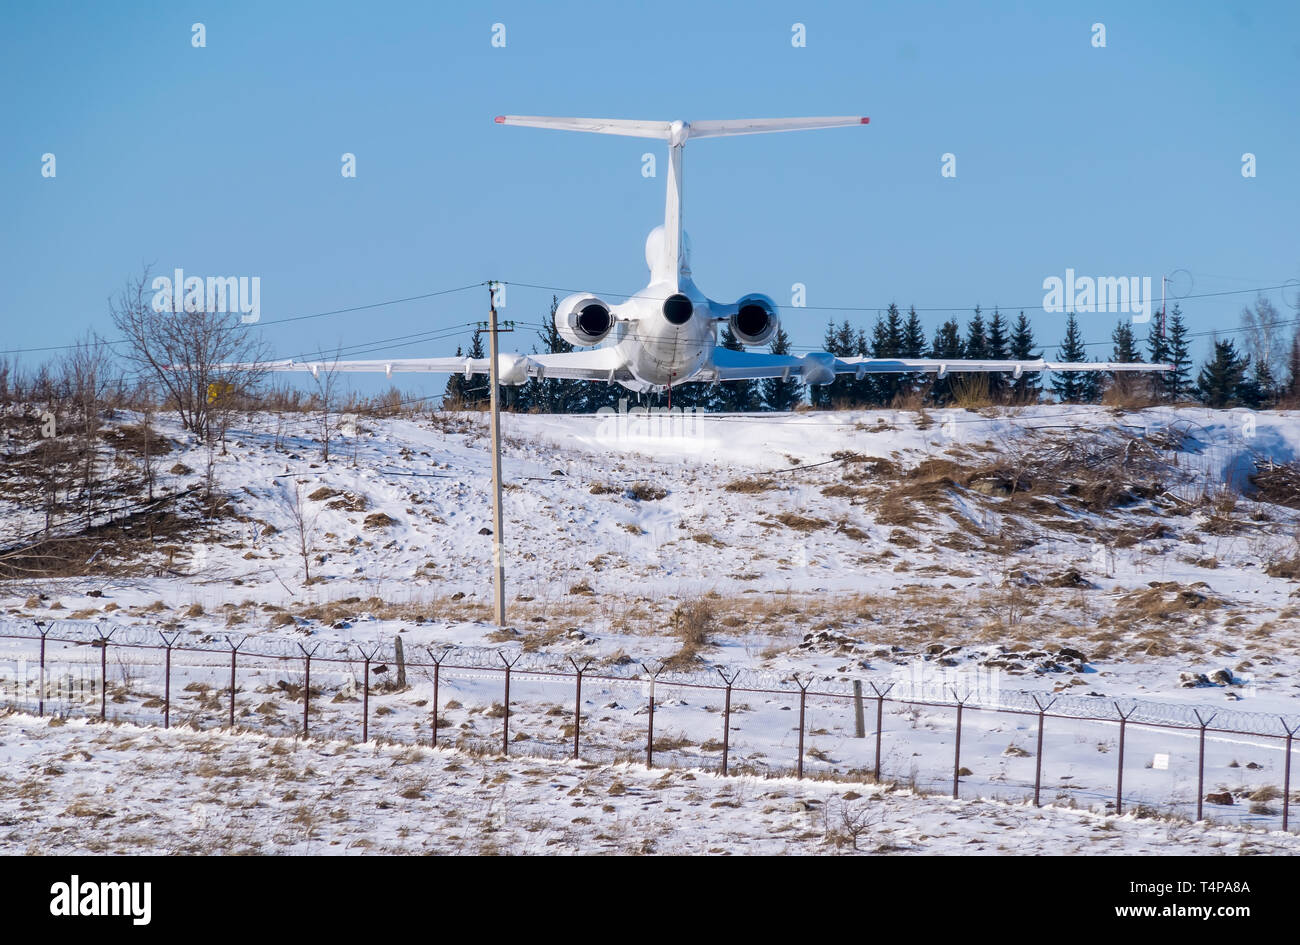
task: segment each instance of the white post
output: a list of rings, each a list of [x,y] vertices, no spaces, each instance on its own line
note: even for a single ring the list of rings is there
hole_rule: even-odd
[[[490,365],[489,380],[490,384],[493,520],[494,613],[496,626],[505,626],[506,620],[504,563],[502,553],[502,533],[503,527],[499,392],[498,375],[498,348],[497,315],[495,305],[495,283],[489,283],[490,301]]]
[[[1166,288],[1167,276],[1162,276],[1162,301],[1160,325],[1160,331],[1161,337],[1165,337],[1166,321]]]

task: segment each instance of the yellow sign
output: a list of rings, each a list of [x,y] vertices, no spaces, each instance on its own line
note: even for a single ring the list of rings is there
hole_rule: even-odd
[[[221,396],[233,393],[235,385],[217,382],[208,384],[206,400],[208,404],[212,404]]]

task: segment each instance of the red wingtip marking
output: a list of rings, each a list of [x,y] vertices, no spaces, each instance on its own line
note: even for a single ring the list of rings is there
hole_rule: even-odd
[[[505,116],[498,115],[494,118],[494,122],[500,124],[505,123]]]
[[[861,124],[869,124],[871,118],[867,117],[862,117],[861,120]]]

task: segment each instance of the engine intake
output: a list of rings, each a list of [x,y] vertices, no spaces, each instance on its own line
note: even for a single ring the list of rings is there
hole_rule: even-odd
[[[762,294],[750,294],[740,299],[736,305],[736,311],[728,318],[731,331],[741,343],[747,346],[757,346],[767,344],[775,334],[779,325],[779,319],[777,307],[773,300]]]
[[[555,322],[558,331],[565,341],[575,346],[586,347],[596,345],[605,338],[613,327],[614,319],[609,306],[596,296],[581,293],[567,297],[557,305],[555,316]]]
[[[683,325],[692,317],[694,306],[690,299],[682,294],[676,293],[671,295],[664,301],[662,309],[665,319],[674,325]]]

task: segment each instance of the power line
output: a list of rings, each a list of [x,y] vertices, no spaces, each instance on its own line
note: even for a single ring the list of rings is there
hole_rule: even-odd
[[[486,285],[486,280],[476,283],[412,296],[328,311],[288,317],[255,323],[259,326],[265,326],[283,324],[304,320],[357,312],[386,306],[427,299],[469,290]]]
[[[466,328],[471,327],[476,323],[467,322],[461,324],[444,328],[388,338],[356,343],[352,345],[339,347],[331,352],[325,352],[318,348],[316,352],[301,353],[284,358],[280,357],[270,360],[317,361],[326,368],[331,360],[345,353],[352,355],[371,353],[393,347],[403,347],[413,344],[439,340],[457,335]]]
[[[327,311],[304,314],[257,322],[250,325],[240,324],[227,327],[221,330],[233,330],[259,328],[292,323],[343,314],[349,314],[394,305],[423,300],[469,290],[483,286],[487,282],[478,282],[472,284],[405,297]],[[15,354],[77,349],[86,346],[84,342],[70,344],[35,347],[0,349],[0,354]],[[113,347],[127,343],[127,339],[103,340],[106,345]]]

